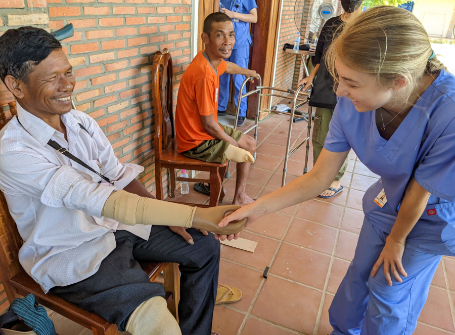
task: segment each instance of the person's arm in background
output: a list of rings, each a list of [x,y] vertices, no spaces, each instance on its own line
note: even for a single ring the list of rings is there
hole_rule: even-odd
[[[252,23],[257,23],[257,10],[258,9],[254,8],[248,13],[250,14],[243,14],[231,11],[225,8],[220,11],[224,13],[227,15],[232,19],[236,19],[240,21]],[[219,6],[219,4],[215,4],[215,6]]]

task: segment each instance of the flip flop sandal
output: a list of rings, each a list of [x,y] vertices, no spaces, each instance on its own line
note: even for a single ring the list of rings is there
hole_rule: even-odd
[[[206,185],[203,183],[195,183],[193,187],[194,187],[194,190],[200,193],[210,196],[210,185]]]
[[[324,196],[318,195],[319,198],[323,198],[326,199],[331,198],[339,193],[343,190],[343,186],[339,186],[341,187],[337,189],[330,187],[327,189],[330,190],[334,192],[334,194],[330,196]]]
[[[217,305],[222,304],[228,304],[237,302],[241,300],[242,296],[242,292],[237,288],[224,285],[220,284],[218,284],[216,303]]]

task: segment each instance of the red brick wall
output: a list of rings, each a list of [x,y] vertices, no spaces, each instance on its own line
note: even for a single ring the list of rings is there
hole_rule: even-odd
[[[52,30],[60,28],[69,23],[73,23],[75,30],[74,37],[63,42],[64,50],[73,66],[77,81],[74,98],[77,109],[85,112],[96,120],[111,142],[117,156],[121,162],[132,162],[144,166],[145,170],[138,178],[153,194],[155,189],[155,171],[152,139],[154,134],[152,128],[154,121],[150,98],[151,67],[154,52],[168,48],[171,52],[174,64],[174,105],[175,105],[180,78],[190,62],[191,46],[191,0],[0,0],[0,35],[9,28],[17,28],[23,25],[31,25]],[[3,288],[0,282],[0,314],[8,305]],[[164,176],[166,190],[168,176]]]
[[[280,32],[277,44],[278,52],[276,66],[274,85],[275,87],[286,88],[295,88],[299,79],[302,78],[301,58],[293,54],[289,54],[282,51],[284,44],[288,43],[293,45],[299,28],[301,32],[301,43],[306,42],[308,31],[300,27],[305,28],[309,19],[314,0],[303,0],[299,1],[291,0],[283,0],[283,4],[281,16],[281,21]],[[278,103],[279,98],[274,98],[272,101],[272,105]]]

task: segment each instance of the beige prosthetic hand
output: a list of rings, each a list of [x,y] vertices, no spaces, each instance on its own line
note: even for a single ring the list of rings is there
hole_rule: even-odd
[[[225,153],[226,158],[235,162],[241,163],[245,162],[254,163],[254,159],[250,152],[247,151],[238,147],[232,146],[234,145],[229,145]]]
[[[241,207],[236,205],[220,206],[208,208],[200,208],[143,197],[121,190],[112,193],[105,203],[101,215],[115,220],[124,224],[131,225],[140,224],[147,225],[176,226],[188,228],[196,228],[222,235],[228,235],[237,233],[244,229],[246,224],[247,219],[232,223],[224,227],[218,227],[219,222],[228,214],[236,210]]]

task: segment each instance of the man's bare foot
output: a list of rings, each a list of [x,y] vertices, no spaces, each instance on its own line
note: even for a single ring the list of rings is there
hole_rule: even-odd
[[[335,191],[331,190],[327,189],[329,190],[326,190],[319,195],[322,197],[330,197],[334,195],[335,193]],[[340,188],[341,184],[340,185],[340,181],[333,181],[330,186],[330,188],[332,188],[336,190]]]
[[[238,196],[234,197],[232,204],[243,206],[247,205],[254,202],[254,200],[244,193]]]

